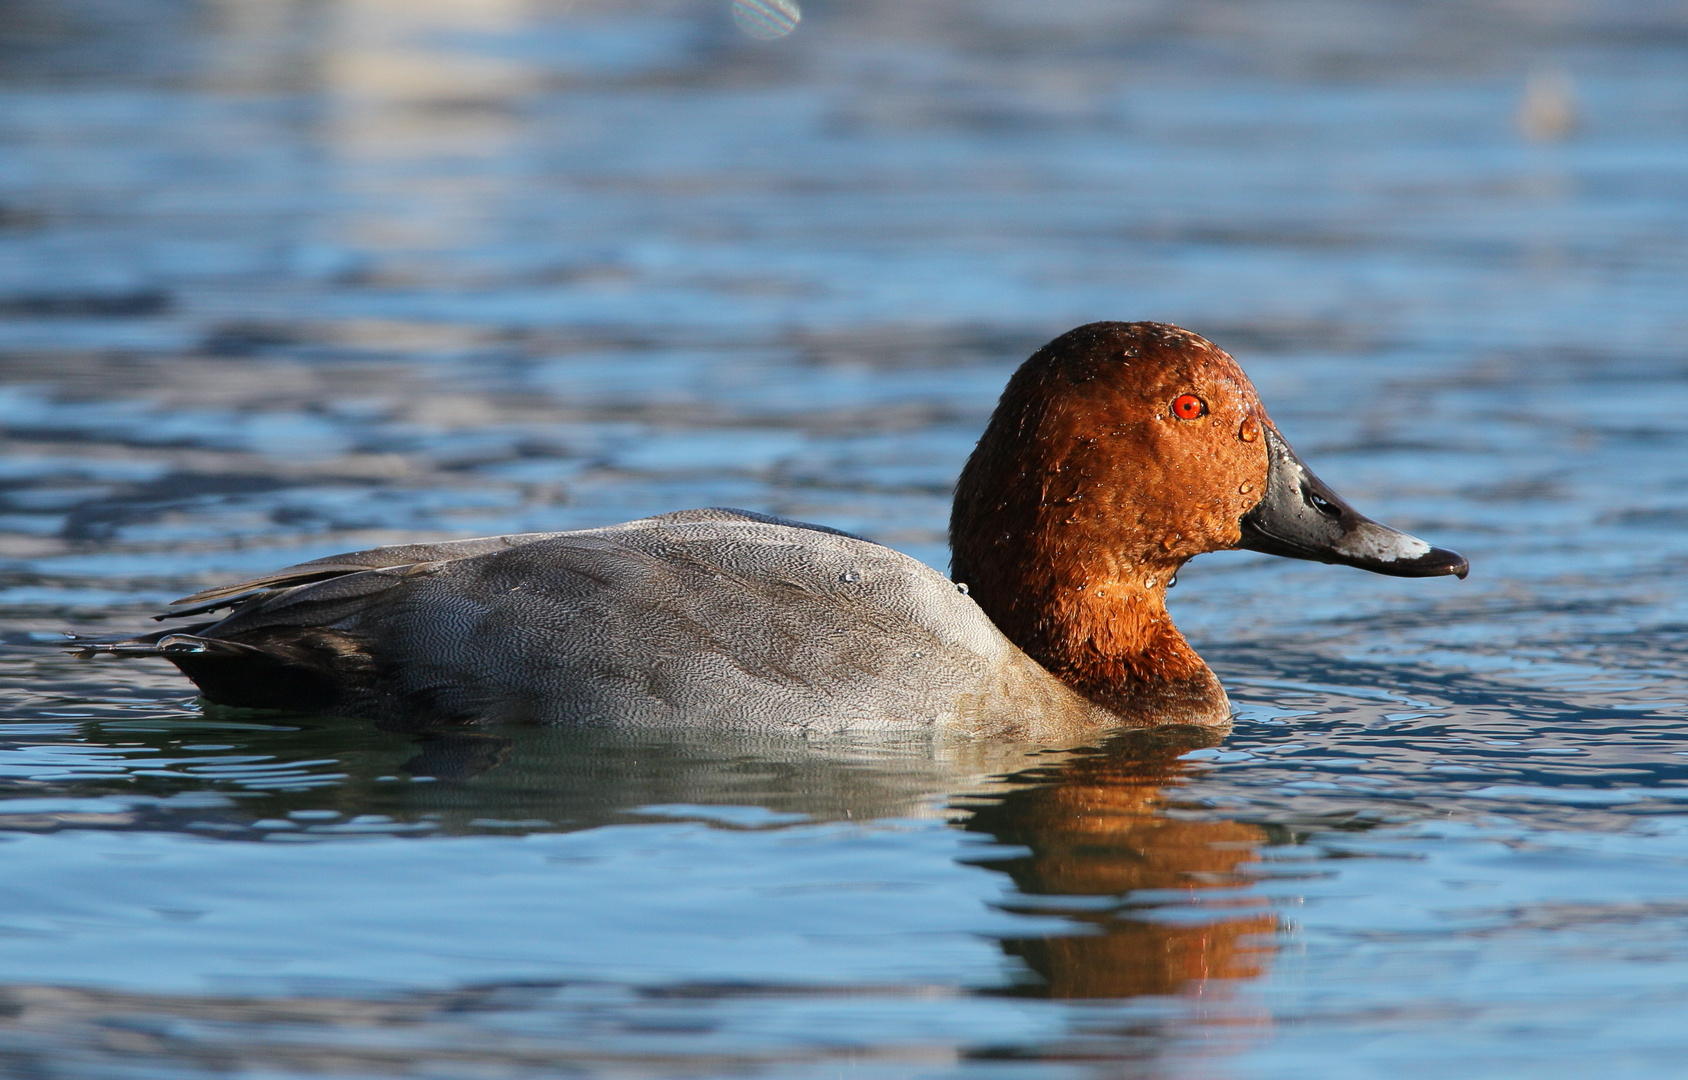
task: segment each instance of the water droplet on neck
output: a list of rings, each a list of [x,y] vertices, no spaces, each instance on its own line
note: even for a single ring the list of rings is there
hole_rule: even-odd
[[[1148,578],[1145,583],[1146,587],[1150,589],[1154,588],[1156,584],[1156,578]]]
[[[963,595],[969,595],[970,589],[967,583],[963,582],[955,582],[955,587],[958,592]]]
[[[861,575],[856,570],[849,570],[839,574],[839,581],[846,583],[853,583],[861,580]]]

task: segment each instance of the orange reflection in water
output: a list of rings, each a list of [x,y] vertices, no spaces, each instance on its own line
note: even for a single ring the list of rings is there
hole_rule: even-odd
[[[1167,815],[1167,792],[1184,770],[1177,756],[1212,736],[1133,733],[1094,753],[1013,778],[1026,784],[977,810],[964,827],[1028,849],[1031,853],[982,863],[1010,875],[1021,895],[1008,905],[1013,911],[1058,915],[1075,923],[1074,933],[1004,939],[1004,951],[1023,960],[1043,981],[1025,993],[1056,998],[1113,998],[1166,994],[1205,995],[1265,973],[1279,921],[1262,899],[1244,894],[1252,879],[1242,868],[1254,861],[1267,836],[1260,827],[1235,821],[1178,818]],[[1176,921],[1152,916],[1155,908],[1174,909]],[[1070,898],[1096,897],[1099,903],[1075,906]]]

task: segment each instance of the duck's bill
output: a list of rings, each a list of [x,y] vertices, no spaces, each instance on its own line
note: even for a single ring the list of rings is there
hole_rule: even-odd
[[[1308,469],[1289,446],[1269,425],[1261,426],[1269,454],[1268,476],[1264,498],[1241,519],[1241,548],[1282,556],[1352,566],[1386,575],[1412,577],[1452,575],[1465,578],[1469,562],[1455,551],[1433,547],[1424,541],[1371,520],[1358,513]]]

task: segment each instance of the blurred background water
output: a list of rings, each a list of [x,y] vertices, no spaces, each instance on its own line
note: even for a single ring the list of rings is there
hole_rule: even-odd
[[[1688,11],[1664,0],[921,0],[576,0],[0,0],[0,630],[0,1075],[34,1078],[426,1076],[1364,1078],[1675,1077],[1688,1047],[1688,302]],[[1469,554],[1471,580],[1399,581],[1242,553],[1205,557],[1183,573],[1173,614],[1230,688],[1240,719],[1222,746],[1123,742],[1058,756],[1015,747],[804,744],[530,729],[414,739],[351,722],[203,709],[163,665],[76,662],[43,645],[60,633],[138,629],[160,602],[228,577],[379,542],[598,525],[677,508],[735,504],[859,531],[942,567],[949,487],[1010,370],[1040,342],[1082,321],[1145,318],[1183,323],[1236,354],[1302,456],[1364,511]]]

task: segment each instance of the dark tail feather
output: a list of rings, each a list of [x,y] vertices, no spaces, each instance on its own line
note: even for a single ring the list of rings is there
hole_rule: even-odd
[[[320,631],[295,631],[290,640],[252,643],[202,636],[198,633],[214,624],[206,623],[180,630],[166,631],[115,640],[78,641],[70,647],[82,659],[106,654],[117,658],[160,657],[171,662],[199,687],[206,700],[230,706],[309,712],[331,710],[340,699],[347,659],[357,656],[358,650],[348,649],[343,638]]]

